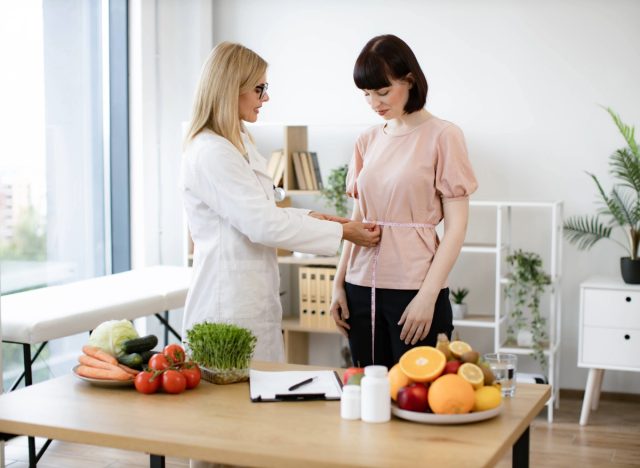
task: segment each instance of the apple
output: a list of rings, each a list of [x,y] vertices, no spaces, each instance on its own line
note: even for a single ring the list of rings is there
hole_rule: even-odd
[[[352,375],[359,374],[364,374],[364,368],[360,367],[349,367],[344,371],[343,376],[343,383],[346,384],[348,383],[349,379]]]
[[[443,374],[457,374],[459,368],[462,364],[462,362],[457,360],[453,360],[447,362],[444,369]]]
[[[397,398],[398,408],[405,410],[419,412],[426,412],[429,410],[428,399],[428,387],[422,383],[413,383],[408,386],[399,389]]]
[[[364,373],[358,373],[356,374],[352,374],[348,379],[346,382],[346,385],[361,385],[361,381],[364,376]]]

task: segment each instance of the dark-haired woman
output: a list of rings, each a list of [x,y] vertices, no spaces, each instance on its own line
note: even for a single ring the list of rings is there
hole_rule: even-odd
[[[339,329],[349,340],[353,362],[361,366],[375,363],[392,367],[405,351],[415,346],[435,345],[438,333],[446,333],[450,338],[453,328],[447,283],[449,274],[459,254],[465,236],[468,217],[468,198],[478,187],[468,156],[464,136],[458,127],[429,113],[425,108],[428,87],[426,79],[413,52],[405,42],[392,34],[372,38],[360,53],[354,68],[354,81],[373,110],[384,119],[384,123],[368,129],[357,140],[347,179],[347,193],[356,199],[352,219],[374,221],[383,228],[380,245],[373,248],[365,248],[348,243],[344,246],[334,285],[331,313]],[[434,228],[444,219],[444,237],[439,239]]]

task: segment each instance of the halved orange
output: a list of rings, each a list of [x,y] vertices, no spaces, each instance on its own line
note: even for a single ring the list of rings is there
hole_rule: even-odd
[[[457,374],[472,385],[474,389],[478,389],[484,385],[484,374],[481,368],[475,364],[471,363],[464,363],[458,368]]]
[[[420,346],[411,349],[404,353],[399,362],[400,370],[410,379],[416,382],[431,382],[440,376],[444,369],[446,362],[446,356],[439,350],[430,346]]]
[[[449,343],[449,348],[451,352],[455,358],[460,359],[465,352],[472,351],[472,347],[467,343],[463,341],[453,341]]]
[[[407,386],[413,382],[400,368],[399,364],[396,364],[389,370],[388,377],[390,384],[390,392],[391,398],[395,401],[397,398],[397,394],[399,389]]]

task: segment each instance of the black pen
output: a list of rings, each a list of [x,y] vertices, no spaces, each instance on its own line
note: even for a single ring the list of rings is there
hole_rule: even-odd
[[[297,389],[307,384],[312,382],[315,378],[316,377],[312,377],[305,380],[295,384],[288,388],[288,391],[292,391]]]

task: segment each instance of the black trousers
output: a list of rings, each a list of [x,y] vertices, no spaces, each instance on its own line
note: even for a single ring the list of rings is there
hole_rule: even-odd
[[[427,337],[413,345],[407,345],[400,338],[402,327],[398,323],[407,306],[416,295],[419,290],[401,290],[376,288],[375,351],[375,365],[384,365],[390,369],[406,351],[416,346],[436,346],[438,333],[444,333],[450,338],[453,330],[452,313],[448,287],[441,290],[436,301],[432,324]],[[371,340],[371,288],[345,283],[345,287],[349,312],[349,342],[354,366],[362,367],[373,364]]]

